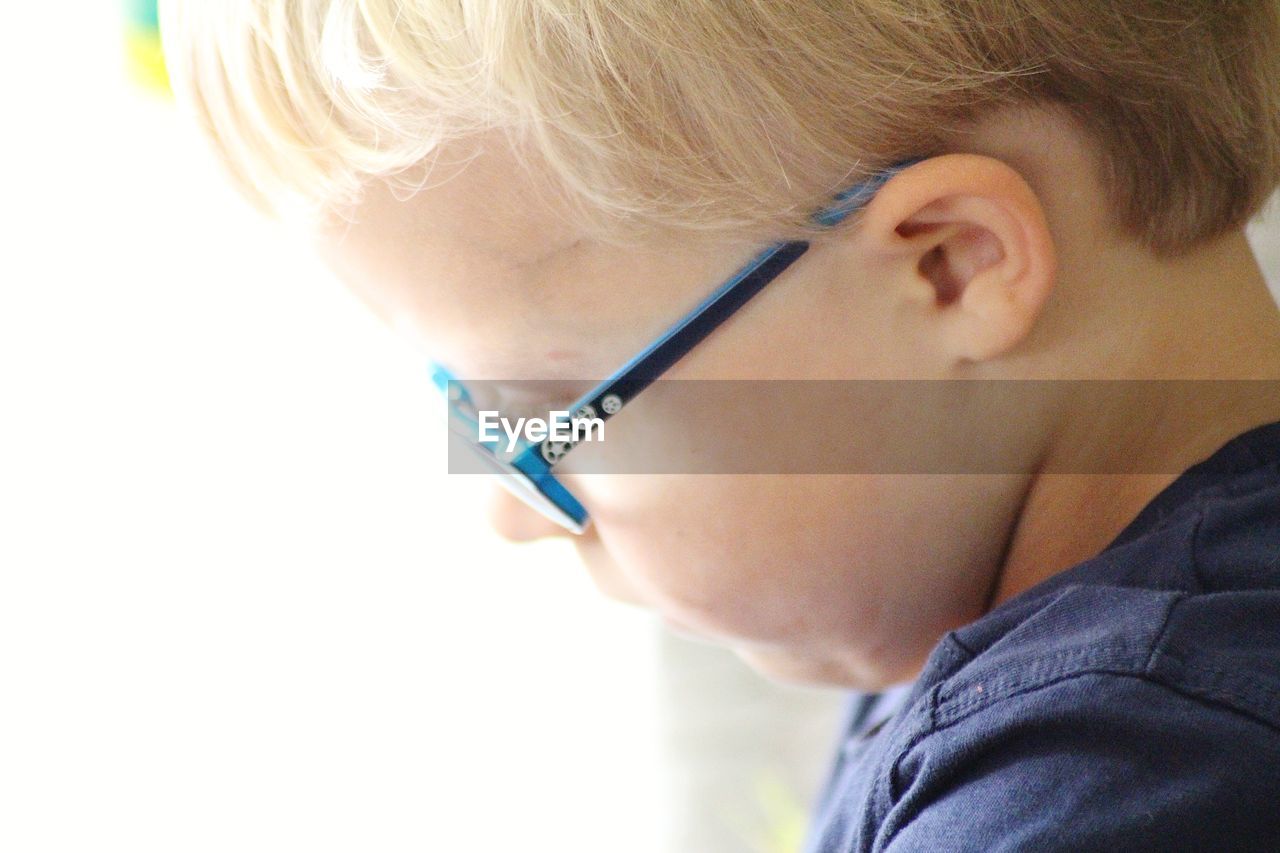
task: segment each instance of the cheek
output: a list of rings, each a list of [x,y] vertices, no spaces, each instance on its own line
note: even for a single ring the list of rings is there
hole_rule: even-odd
[[[979,615],[999,551],[1000,525],[978,525],[966,509],[978,486],[966,478],[842,476],[705,476],[605,477],[582,494],[591,501],[600,551],[612,575],[622,579],[636,597],[693,632],[771,660],[788,660],[860,674],[852,684],[911,673],[944,632]]]
[[[728,640],[792,644],[821,636],[831,641],[833,626],[864,626],[877,607],[878,595],[865,595],[875,586],[873,578],[850,582],[860,565],[853,557],[858,547],[845,511],[836,519],[814,519],[811,506],[855,505],[854,495],[813,494],[813,478],[703,475],[602,478],[590,495],[596,535],[614,573],[625,578],[638,596],[679,623],[694,630]]]
[[[593,523],[602,546],[617,569],[653,607],[683,622],[694,622],[703,627],[722,611],[737,609],[736,601],[749,598],[752,572],[742,570],[751,564],[755,547],[750,540],[732,540],[734,504],[728,502],[734,490],[704,482],[720,478],[646,475],[598,478],[587,495],[593,516]]]

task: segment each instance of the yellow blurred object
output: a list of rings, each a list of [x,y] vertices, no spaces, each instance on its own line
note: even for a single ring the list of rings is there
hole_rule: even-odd
[[[150,28],[131,25],[126,30],[125,37],[126,59],[130,75],[135,81],[148,88],[166,93],[170,91],[169,81],[158,31]]]
[[[808,811],[795,790],[775,770],[761,769],[751,775],[752,795],[746,809],[739,808],[728,811],[717,809],[719,819],[723,821],[725,826],[740,842],[736,849],[748,850],[752,853],[798,853],[803,844],[808,824]]]
[[[758,848],[764,853],[797,853],[802,846],[807,826],[808,812],[795,793],[775,774],[762,774],[755,779],[756,798],[764,813],[768,824],[767,836],[763,839]]]

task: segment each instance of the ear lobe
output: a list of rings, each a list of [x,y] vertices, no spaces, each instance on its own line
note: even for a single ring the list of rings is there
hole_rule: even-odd
[[[921,312],[947,355],[957,361],[987,361],[1009,352],[1030,334],[1052,290],[1055,265],[1053,243],[1043,211],[1033,191],[1015,171],[995,159],[973,155],[947,155],[920,162],[893,177],[868,206],[864,222],[871,238],[904,264],[905,299]]]

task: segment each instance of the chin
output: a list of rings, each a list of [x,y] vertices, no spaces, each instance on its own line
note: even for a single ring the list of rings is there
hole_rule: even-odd
[[[684,640],[720,647],[727,645],[724,641],[715,639],[704,632],[696,629],[663,612],[660,617],[665,629],[674,635]]]
[[[854,664],[838,658],[801,654],[775,648],[747,648],[737,647],[732,650],[752,668],[775,682],[789,685],[835,687],[866,692],[875,692],[901,683],[905,680],[902,673],[883,671],[874,666]]]

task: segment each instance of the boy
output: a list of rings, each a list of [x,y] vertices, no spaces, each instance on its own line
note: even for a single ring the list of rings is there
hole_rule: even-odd
[[[512,540],[570,534],[605,593],[658,609],[673,625],[727,645],[768,675],[872,690],[914,678],[908,699],[888,718],[859,701],[812,833],[813,850],[1275,849],[1280,839],[1280,394],[1266,380],[1280,379],[1280,318],[1240,230],[1280,180],[1280,3],[1250,2],[903,0],[528,0],[228,0],[214,4],[172,3],[163,16],[173,76],[237,179],[263,205],[305,211],[332,266],[388,321],[412,330],[451,374],[521,404],[535,379],[578,398],[581,376],[605,376],[632,359],[662,379],[1046,381],[1009,416],[949,420],[933,410],[807,411],[791,434],[752,433],[762,456],[851,431],[888,438],[908,427],[1003,449],[998,469],[844,470],[834,473],[607,473],[579,464],[595,447],[519,477],[547,518],[500,492],[493,524]],[[609,393],[589,399],[619,414],[608,440],[634,456],[671,445],[651,396]],[[759,291],[663,337],[741,271]],[[851,184],[859,204],[843,222],[813,222]],[[1098,380],[1143,380],[1140,393],[1094,396]],[[1189,403],[1178,380],[1202,380],[1221,404]],[[800,247],[759,275],[749,265],[776,245]],[[654,346],[682,349],[652,370]]]

